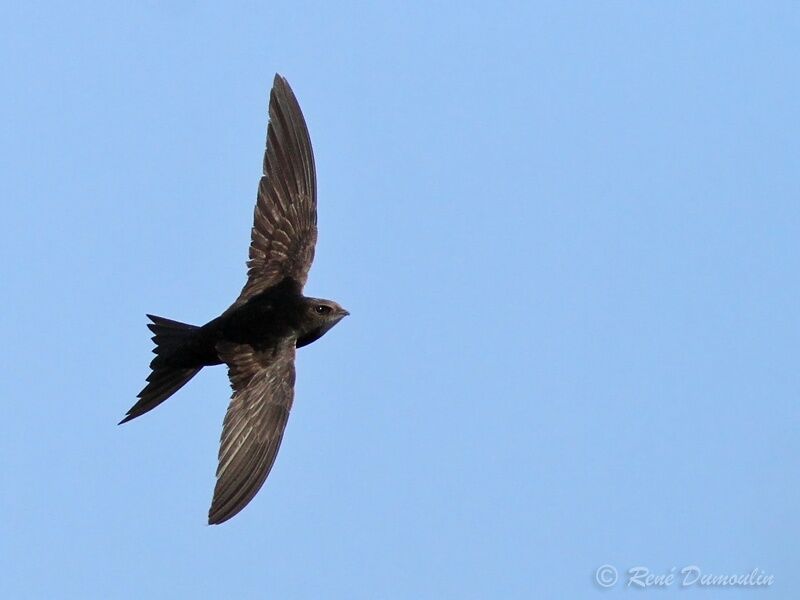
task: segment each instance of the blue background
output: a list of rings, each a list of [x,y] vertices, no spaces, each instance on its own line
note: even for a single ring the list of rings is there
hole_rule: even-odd
[[[800,69],[800,10],[796,3],[698,2],[377,3],[148,3],[4,3],[0,23],[2,135],[0,193],[3,202],[0,421],[2,508],[0,596],[8,598],[576,598],[625,595],[624,570],[641,564],[660,574],[692,564],[717,575],[763,570],[776,578],[768,598],[796,598],[800,492],[799,327],[800,141],[797,75]],[[115,426],[142,387],[151,353],[144,312],[202,324],[228,306],[240,289],[263,149],[268,91],[275,70],[288,77],[307,116],[318,165],[320,239],[307,293],[339,300],[353,315],[299,356],[295,408],[272,476],[249,508],[223,527],[206,527],[220,428],[230,391],[224,368],[208,369],[158,410],[124,427]],[[675,584],[660,596],[751,597],[747,590],[682,591]],[[605,593],[594,581],[595,569],[606,562],[618,568],[622,580]]]

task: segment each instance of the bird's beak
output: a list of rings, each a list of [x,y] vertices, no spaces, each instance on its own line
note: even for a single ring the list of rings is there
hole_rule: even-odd
[[[345,309],[341,308],[343,309],[340,309],[340,315],[342,318],[350,315],[350,312]]]

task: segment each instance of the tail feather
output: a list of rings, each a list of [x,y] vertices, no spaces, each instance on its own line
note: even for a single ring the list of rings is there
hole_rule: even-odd
[[[174,321],[153,315],[147,315],[153,322],[147,326],[155,334],[152,338],[156,345],[153,351],[156,355],[150,365],[152,370],[147,379],[147,386],[137,395],[139,399],[127,413],[125,417],[119,424],[125,423],[153,409],[167,399],[184,385],[201,370],[202,366],[195,367],[182,365],[176,367],[174,357],[192,338],[198,327]]]
[[[196,326],[190,325],[153,315],[147,315],[151,322],[147,326],[154,334],[151,339],[155,344],[153,351],[157,356],[153,362],[157,362],[159,357],[166,357],[178,350],[183,346],[192,338],[192,334],[200,328]]]

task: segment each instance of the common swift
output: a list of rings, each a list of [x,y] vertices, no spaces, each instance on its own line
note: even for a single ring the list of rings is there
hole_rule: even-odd
[[[214,494],[208,517],[209,524],[220,524],[237,514],[252,500],[267,478],[277,455],[293,400],[295,377],[295,350],[316,341],[350,313],[333,301],[303,296],[303,290],[314,255],[317,227],[315,166],[310,138],[300,106],[286,79],[276,73],[270,96],[266,147],[254,214],[249,251],[247,281],[235,302],[218,317],[199,327],[148,314],[155,347],[147,383],[120,425],[155,408],[182,387],[204,367],[226,363],[233,394],[223,423]]]

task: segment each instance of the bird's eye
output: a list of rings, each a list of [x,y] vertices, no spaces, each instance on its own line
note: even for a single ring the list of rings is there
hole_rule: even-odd
[[[321,315],[325,315],[330,313],[332,308],[326,305],[315,305],[314,310],[317,314]]]

